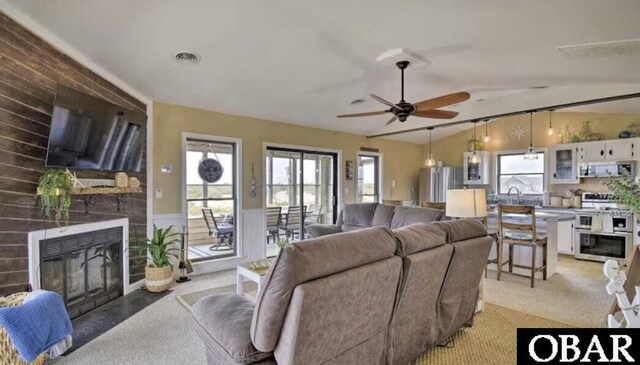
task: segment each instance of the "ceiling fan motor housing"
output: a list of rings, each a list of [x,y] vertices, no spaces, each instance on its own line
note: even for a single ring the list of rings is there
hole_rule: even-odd
[[[394,115],[402,122],[406,121],[407,117],[408,117],[412,114],[414,110],[414,106],[410,103],[403,101],[399,102],[401,103],[396,104],[396,108],[393,108],[391,111],[393,115]]]

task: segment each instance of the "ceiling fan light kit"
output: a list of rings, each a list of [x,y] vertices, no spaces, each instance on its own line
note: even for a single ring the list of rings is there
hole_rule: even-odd
[[[375,94],[370,94],[371,98],[389,107],[389,109],[380,111],[346,114],[338,115],[337,118],[354,117],[361,117],[379,115],[391,113],[393,117],[385,124],[388,125],[397,121],[404,122],[411,116],[434,119],[451,119],[457,116],[459,112],[438,109],[438,108],[460,103],[469,99],[471,95],[467,92],[460,92],[429,99],[413,104],[404,100],[404,73],[410,62],[405,60],[397,62],[396,65],[401,72],[401,98],[399,102],[395,104]]]

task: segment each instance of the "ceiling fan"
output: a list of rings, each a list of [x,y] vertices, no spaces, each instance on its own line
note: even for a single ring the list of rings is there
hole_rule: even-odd
[[[470,98],[470,94],[466,91],[445,95],[415,103],[409,103],[404,100],[404,71],[409,65],[410,61],[400,61],[395,64],[401,71],[401,99],[399,103],[394,104],[374,94],[370,94],[371,97],[381,103],[390,107],[390,109],[379,111],[337,115],[338,118],[355,117],[361,117],[377,115],[381,115],[387,113],[392,113],[393,117],[385,124],[388,125],[398,120],[403,123],[410,116],[415,116],[424,118],[441,119],[451,119],[457,116],[459,112],[437,109],[438,108],[466,101]]]

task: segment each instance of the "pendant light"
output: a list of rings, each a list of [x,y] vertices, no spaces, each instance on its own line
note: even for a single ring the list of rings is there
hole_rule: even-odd
[[[530,144],[528,148],[526,153],[524,155],[524,159],[527,160],[536,160],[538,159],[538,155],[534,149],[533,144],[533,131],[532,124],[533,116],[533,112],[530,112]]]
[[[432,131],[435,127],[428,127],[429,133],[429,151],[428,156],[424,163],[425,168],[426,167],[432,167],[436,165],[436,161],[433,159],[432,150]]]
[[[481,157],[477,154],[476,125],[478,121],[476,120],[477,121],[473,121],[474,126],[473,137],[473,152],[469,159],[469,163],[477,164],[481,162]]]
[[[483,122],[485,122],[485,132],[484,141],[485,143],[489,143],[490,141],[490,137],[488,133],[488,123],[489,119],[487,119]]]
[[[552,124],[552,113],[553,109],[549,110],[549,125],[547,133],[550,136],[554,135],[554,132]]]

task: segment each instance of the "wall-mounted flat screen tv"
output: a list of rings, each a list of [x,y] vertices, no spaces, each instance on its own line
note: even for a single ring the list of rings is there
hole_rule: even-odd
[[[50,130],[46,166],[51,167],[113,171],[120,171],[139,172],[141,168],[143,152],[145,145],[147,116],[143,113],[123,108],[106,101],[61,85],[57,89]]]

